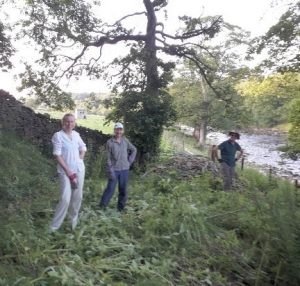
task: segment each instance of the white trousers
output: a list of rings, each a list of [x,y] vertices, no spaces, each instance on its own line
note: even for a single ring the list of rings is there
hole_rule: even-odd
[[[78,188],[74,190],[71,189],[71,184],[69,178],[64,174],[59,174],[60,194],[60,200],[57,206],[53,220],[50,228],[54,231],[59,229],[66,215],[68,210],[68,218],[70,225],[77,221],[80,208],[83,196],[83,189],[85,173],[85,170],[84,170],[77,173]]]

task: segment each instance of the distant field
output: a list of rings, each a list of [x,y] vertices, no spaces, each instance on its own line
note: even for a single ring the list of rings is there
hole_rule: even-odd
[[[289,131],[290,130],[292,125],[290,124],[292,123],[287,123],[283,124],[275,126],[275,128],[283,131]]]
[[[88,114],[87,119],[76,119],[76,123],[77,125],[86,127],[92,129],[101,131],[105,134],[112,134],[113,132],[113,127],[114,123],[110,123],[109,125],[104,125],[105,120],[104,116],[94,115],[89,115]],[[51,118],[60,119],[62,118],[65,113],[66,112],[46,112],[50,114]]]

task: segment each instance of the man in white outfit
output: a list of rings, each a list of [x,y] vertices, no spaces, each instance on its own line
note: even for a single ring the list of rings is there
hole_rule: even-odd
[[[60,200],[57,206],[50,230],[55,231],[59,229],[65,217],[69,208],[69,223],[73,230],[76,226],[83,195],[83,189],[85,173],[84,156],[87,149],[85,144],[80,136],[78,132],[74,131],[75,125],[75,117],[71,114],[65,114],[62,120],[62,130],[54,134],[52,138],[53,150],[53,154],[58,162],[57,171],[59,175],[60,193]]]

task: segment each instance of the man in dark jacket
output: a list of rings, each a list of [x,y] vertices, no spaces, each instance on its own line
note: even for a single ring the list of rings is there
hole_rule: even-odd
[[[229,191],[231,189],[232,185],[232,181],[235,174],[235,170],[234,169],[236,161],[243,155],[243,151],[241,147],[236,141],[236,140],[241,138],[240,137],[239,133],[231,131],[232,132],[229,132],[230,139],[223,142],[214,148],[213,151],[214,152],[216,157],[221,164],[222,170],[224,177],[224,189],[225,191]],[[221,159],[219,159],[218,152],[219,149],[221,153]],[[237,155],[237,151],[239,151],[238,153]]]
[[[131,144],[129,140],[123,137],[124,131],[123,124],[118,122],[114,127],[114,136],[106,142],[106,155],[108,170],[108,181],[107,186],[102,196],[99,206],[105,208],[111,199],[115,191],[116,184],[118,183],[119,190],[118,201],[117,207],[119,211],[123,210],[125,206],[127,198],[127,186],[130,166],[133,162],[135,158],[137,151],[135,146]],[[128,156],[128,150],[131,153]]]

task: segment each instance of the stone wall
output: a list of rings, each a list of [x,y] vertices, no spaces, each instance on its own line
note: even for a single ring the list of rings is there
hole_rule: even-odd
[[[22,137],[36,143],[44,149],[52,150],[51,138],[55,132],[61,130],[61,120],[48,118],[49,116],[36,113],[30,108],[25,106],[11,95],[3,90],[0,89],[0,125],[3,130],[10,130]],[[79,132],[84,142],[88,145],[89,151],[97,154],[100,146],[104,145],[110,136],[98,131],[83,127],[76,126],[75,130]]]

